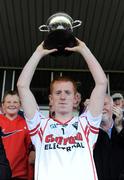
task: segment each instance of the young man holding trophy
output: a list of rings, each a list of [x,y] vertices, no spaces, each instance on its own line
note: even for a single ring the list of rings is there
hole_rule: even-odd
[[[76,46],[70,47],[64,47],[64,51],[71,52],[75,52],[80,53],[87,64],[95,82],[95,86],[91,94],[89,108],[88,106],[88,111],[85,112],[78,117],[73,117],[73,106],[76,100],[76,92],[77,94],[76,83],[68,77],[59,77],[52,81],[50,87],[50,93],[49,97],[50,103],[54,108],[55,114],[55,118],[45,118],[39,110],[35,98],[30,89],[30,84],[35,71],[38,64],[43,57],[52,53],[56,53],[59,51],[58,48],[50,49],[44,48],[44,41],[38,46],[33,54],[25,66],[18,80],[17,85],[21,101],[26,117],[26,119],[32,140],[35,147],[36,152],[35,169],[35,180],[60,180],[67,179],[76,180],[74,179],[81,180],[83,179],[88,180],[97,180],[97,176],[93,158],[93,148],[97,139],[101,117],[104,102],[104,98],[106,91],[107,83],[107,79],[100,65],[96,59],[88,48],[85,43],[75,37],[76,41]]]

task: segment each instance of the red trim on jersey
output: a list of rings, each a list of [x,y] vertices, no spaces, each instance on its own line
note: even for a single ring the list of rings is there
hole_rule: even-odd
[[[48,119],[42,132],[42,134],[43,134],[45,130],[49,120],[51,119]]]
[[[43,131],[41,127],[40,130],[40,131],[43,137]]]
[[[31,130],[29,130],[29,133],[31,133],[38,129],[39,125],[40,127],[40,122],[36,127]]]
[[[72,118],[63,123],[64,122],[61,122],[58,120],[54,118],[52,118],[52,119],[62,125],[69,123],[73,118],[72,116]]]
[[[40,125],[40,123],[34,128],[33,129],[28,132],[30,132],[30,136],[34,136],[34,135],[38,134],[39,137],[42,143],[42,137],[48,123],[49,119],[48,119],[43,130],[42,129],[41,127],[39,131],[38,129]]]
[[[38,134],[41,141],[42,143],[42,138],[41,131],[38,131]]]
[[[39,135],[41,142],[42,140],[43,132],[41,127],[40,130],[37,130],[33,133],[29,135],[32,136],[33,136],[37,134]]]
[[[95,166],[93,162],[94,162],[93,159],[93,158],[92,154],[90,150],[89,144],[88,142],[88,147],[90,155],[92,166],[93,170],[94,180],[96,180],[96,175]]]
[[[90,129],[88,125],[86,125],[86,127],[84,131],[85,136],[88,142],[88,138],[90,131]],[[82,128],[83,128],[81,123],[80,123]]]
[[[40,139],[42,143],[42,140],[43,134],[45,130],[48,123],[49,119],[48,119],[43,130],[42,129],[41,127],[39,131],[37,131]]]
[[[99,131],[99,128],[95,127],[91,125],[90,124],[88,120],[88,123],[91,129],[96,130],[94,131]]]
[[[98,134],[99,132],[99,128],[95,127],[91,125],[90,124],[87,118],[87,116],[81,116],[84,117],[86,119],[89,126],[91,132],[95,134]],[[86,125],[86,128],[84,132],[86,133],[88,127]]]
[[[40,122],[36,127],[29,131],[30,136],[33,136],[37,134],[39,126],[40,126]]]
[[[33,136],[37,134],[38,130],[33,133],[29,135],[32,136]]]
[[[84,133],[87,143],[88,149],[89,149],[90,157],[92,165],[93,174],[94,176],[94,180],[96,180],[96,172],[95,174],[96,170],[95,172],[95,166],[93,162],[94,162],[93,159],[92,155],[89,145],[88,141],[89,143],[88,137],[90,130],[89,132],[89,128],[86,127],[85,130],[88,129],[87,131],[88,131],[85,135],[85,133],[84,129],[80,121],[79,120],[82,130]]]
[[[99,132],[99,128],[95,127],[91,125],[90,124],[88,120],[88,124],[90,128],[90,131],[95,134],[98,134]]]
[[[86,127],[84,131],[85,136],[86,135],[88,128],[87,124]]]
[[[90,131],[95,134],[98,134],[99,133],[99,129],[96,131],[94,131],[94,130],[90,128]]]
[[[86,127],[84,131],[84,133],[86,136],[89,130],[89,126],[87,124]]]

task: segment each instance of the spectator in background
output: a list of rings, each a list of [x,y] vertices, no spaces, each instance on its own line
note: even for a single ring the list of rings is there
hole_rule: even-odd
[[[120,93],[116,93],[112,95],[112,100],[113,98],[114,105],[121,108],[123,112],[123,121],[124,119],[124,99],[122,94]]]
[[[122,94],[120,93],[116,93],[112,95],[112,98],[115,106],[117,106],[121,108],[123,107],[123,101],[124,99]]]
[[[122,114],[122,109],[113,105],[113,98],[108,95],[105,96],[104,105],[102,119],[101,123],[98,137],[94,150],[94,158],[96,166],[98,177],[99,180],[124,180],[124,179],[122,179],[124,176],[124,131],[124,127],[122,119],[123,115]],[[89,110],[88,109],[88,107],[90,103],[90,99],[86,99],[85,103],[84,101],[85,109]]]
[[[110,180],[119,180],[122,175],[124,168],[124,131],[123,116],[122,109],[118,106],[113,105],[113,101],[111,97],[107,95],[105,98],[104,106],[103,111],[103,115],[102,119],[101,126],[103,129],[108,135],[110,143],[110,158],[108,162],[109,163],[110,161]],[[114,116],[114,120],[113,118]]]
[[[11,180],[11,178],[12,174],[9,162],[6,156],[6,154],[2,140],[3,133],[2,132],[1,127],[0,129],[0,180]]]
[[[3,142],[7,157],[9,161],[11,167],[12,173],[12,179],[18,180],[19,179],[29,180],[28,177],[28,163],[29,147],[31,143],[31,141],[29,135],[29,134],[25,120],[20,115],[19,117],[18,112],[20,108],[20,100],[17,92],[15,91],[11,91],[11,90],[6,92],[3,98],[2,104],[3,112],[5,114],[0,114],[0,126],[2,127],[2,131],[3,137],[2,135]],[[33,178],[29,179],[32,180],[32,179]]]
[[[31,143],[29,150],[29,155],[28,162],[29,160],[28,167],[28,180],[34,180],[34,173],[35,159],[35,148],[33,144]]]

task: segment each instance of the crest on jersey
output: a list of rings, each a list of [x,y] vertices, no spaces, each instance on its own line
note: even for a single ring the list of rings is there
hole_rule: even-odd
[[[78,127],[78,122],[76,122],[73,124],[72,125],[77,131]]]

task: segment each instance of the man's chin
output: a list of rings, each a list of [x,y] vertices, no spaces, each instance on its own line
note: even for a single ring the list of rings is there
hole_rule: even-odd
[[[102,117],[102,121],[100,122],[104,123],[109,122],[109,118],[110,119],[108,115],[107,114],[103,114]]]
[[[62,115],[67,114],[67,111],[63,111],[65,110],[61,111],[60,110],[60,114],[64,114]]]
[[[62,115],[63,115],[63,116],[68,114],[68,113],[67,109],[64,109],[57,112]]]

